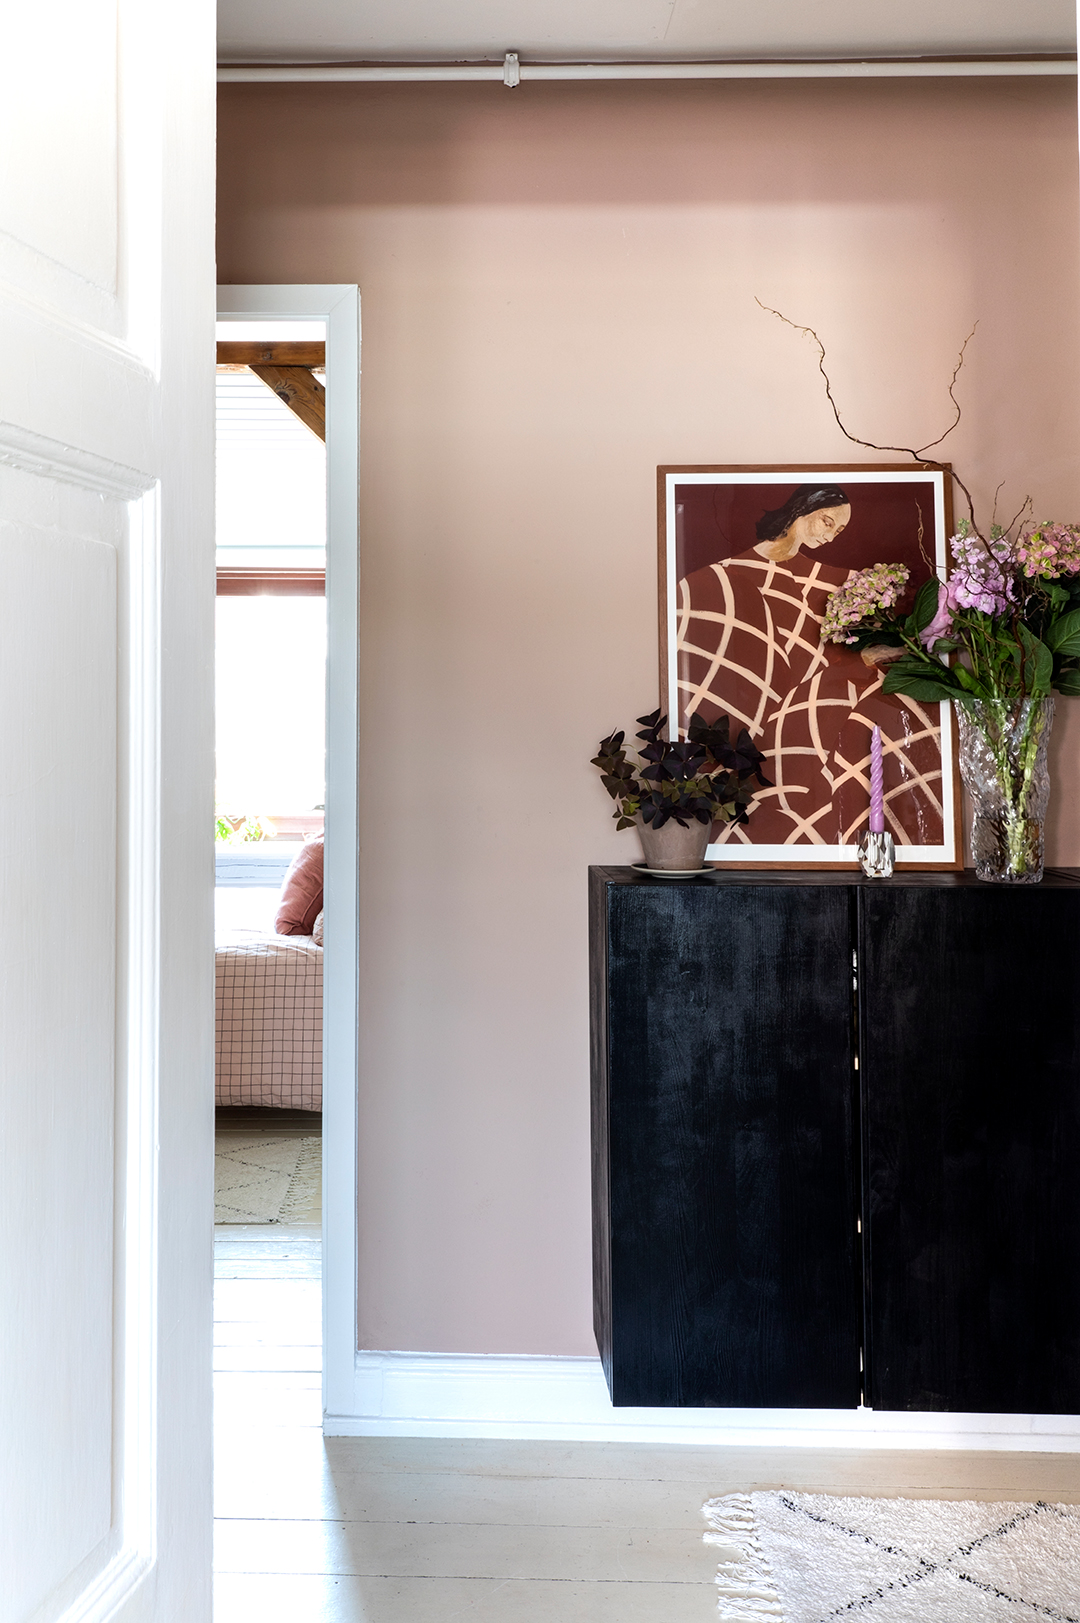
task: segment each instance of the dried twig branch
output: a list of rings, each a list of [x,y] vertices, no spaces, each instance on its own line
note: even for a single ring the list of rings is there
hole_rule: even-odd
[[[961,346],[955,367],[948,386],[948,393],[955,409],[955,416],[953,421],[945,431],[937,440],[930,442],[919,451],[912,453],[921,460],[924,452],[942,443],[961,421],[962,412],[954,393],[954,387],[964,361],[966,349],[969,343],[974,336],[978,325],[977,320]]]
[[[1029,512],[1032,508],[1032,499],[1029,493],[1025,498],[1023,504],[1009,524],[1005,526],[1001,533],[1006,536],[1008,536],[1017,522],[1023,518],[1024,514]]]
[[[918,526],[917,537],[920,554],[927,568],[930,575],[935,575],[937,566],[935,562],[929,557],[925,545],[925,531],[923,515],[921,504],[916,500],[916,507],[918,515]]]
[[[961,419],[961,408],[955,397],[954,387],[965,357],[966,348],[977,328],[977,321],[961,347],[948,388],[948,393],[955,409],[954,420],[940,437],[921,448],[888,446],[864,440],[850,432],[843,420],[833,395],[831,381],[825,366],[826,351],[820,337],[813,328],[796,323],[782,313],[756,299],[760,307],[797,331],[812,338],[818,350],[818,367],[825,384],[826,395],[838,427],[849,441],[869,449],[908,455],[922,465],[948,472],[966,498],[973,528],[978,532],[971,493],[952,467],[933,459],[927,459],[924,453],[942,443],[955,428]]]
[[[998,499],[1006,481],[1003,479],[995,489],[991,520],[991,529],[996,524],[998,505]]]

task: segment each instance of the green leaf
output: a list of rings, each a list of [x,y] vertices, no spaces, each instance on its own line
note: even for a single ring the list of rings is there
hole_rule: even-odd
[[[916,676],[890,670],[885,676],[882,692],[900,694],[921,702],[943,702],[952,700],[958,697],[956,689],[944,682],[925,676]]]
[[[913,674],[929,674],[936,677],[939,670],[944,670],[939,661],[929,655],[919,655],[909,654],[890,662],[885,668],[890,671],[898,671]]]
[[[1080,669],[1072,668],[1061,672],[1058,676],[1055,683],[1058,692],[1064,696],[1073,696],[1080,697]]]
[[[921,632],[934,618],[937,612],[939,596],[939,583],[936,578],[932,577],[919,588],[915,598],[911,617],[915,624],[916,631]]]
[[[1044,634],[1043,640],[1050,651],[1065,657],[1074,657],[1080,654],[1080,609],[1075,609],[1063,615],[1051,624]],[[1077,646],[1069,648],[1065,645],[1074,642]]]
[[[914,683],[929,684],[933,689],[944,688],[943,698],[955,697],[958,671],[942,665],[940,661],[929,655],[922,657],[912,655],[889,663],[885,668],[883,691],[889,693],[906,693],[913,697],[932,697],[928,690],[918,696],[914,690]]]
[[[903,647],[902,623],[905,627],[909,623],[896,620],[893,624],[856,626],[849,628],[852,639],[846,646],[858,652],[870,646],[890,646]]]
[[[964,665],[958,664],[953,667],[953,673],[959,686],[977,696],[983,696],[983,686]]]
[[[1029,693],[1034,697],[1040,697],[1049,692],[1053,674],[1053,656],[1046,644],[1032,634],[1026,626],[1021,624],[1018,629],[1025,653],[1025,685]]]

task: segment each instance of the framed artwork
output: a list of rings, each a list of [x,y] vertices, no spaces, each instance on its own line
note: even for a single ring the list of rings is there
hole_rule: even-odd
[[[882,692],[883,670],[871,653],[821,641],[820,630],[829,595],[855,571],[880,563],[903,563],[910,571],[903,604],[933,572],[944,578],[952,516],[948,473],[903,463],[854,466],[662,467],[658,469],[661,697],[672,737],[684,737],[691,714],[731,717],[733,735],[744,726],[763,753],[771,788],[757,790],[748,825],[718,828],[706,860],[738,867],[847,867],[857,864],[857,842],[868,823],[872,728],[880,725],[883,743],[886,826],[895,841],[897,866],[913,869],[962,867],[957,756],[951,705],[923,703]]]

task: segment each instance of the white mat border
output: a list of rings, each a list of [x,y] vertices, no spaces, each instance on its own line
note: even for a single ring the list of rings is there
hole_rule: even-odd
[[[752,1623],[764,1618],[783,1619],[783,1608],[768,1559],[758,1537],[757,1518],[751,1495],[735,1493],[708,1500],[701,1509],[708,1529],[703,1536],[705,1542],[737,1550],[737,1557],[719,1562],[715,1580],[719,1590],[719,1618],[735,1623],[748,1619]]]

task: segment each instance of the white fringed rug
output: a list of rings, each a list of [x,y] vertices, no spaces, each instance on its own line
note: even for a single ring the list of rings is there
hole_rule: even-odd
[[[706,1541],[725,1547],[718,1572],[719,1616],[726,1623],[817,1623],[865,1619],[865,1623],[1049,1623],[1080,1623],[1080,1506],[1022,1503],[854,1498],[772,1491],[716,1498],[705,1505]]]
[[[317,1214],[321,1184],[321,1138],[317,1136],[299,1137],[276,1137],[268,1135],[241,1137],[231,1134],[218,1136],[215,1149],[215,1224],[271,1224]]]

